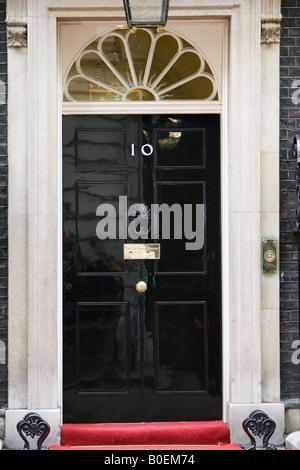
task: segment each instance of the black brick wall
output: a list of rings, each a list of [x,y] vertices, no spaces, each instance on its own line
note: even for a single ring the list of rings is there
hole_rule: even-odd
[[[6,1],[0,0],[0,93],[0,341],[4,341],[7,351],[7,329],[8,295],[7,291],[8,281],[8,244],[7,221],[8,200],[7,187],[8,176],[7,153],[7,93],[7,37],[5,20],[6,18]],[[7,364],[0,364],[0,408],[6,407],[7,403]]]
[[[300,88],[300,0],[282,0],[282,12],[283,18],[281,32],[281,62],[280,73],[281,85],[280,94],[281,98],[280,141],[281,214],[281,353],[281,389],[282,399],[286,400],[300,397],[300,366],[293,364],[291,359],[293,350],[292,346],[293,342],[299,339],[299,296],[298,273],[298,235],[294,234],[296,210],[297,206],[295,178],[296,162],[293,156],[292,147],[294,135],[300,132],[300,104],[295,104],[293,97],[296,90],[294,81],[299,80],[298,88]]]

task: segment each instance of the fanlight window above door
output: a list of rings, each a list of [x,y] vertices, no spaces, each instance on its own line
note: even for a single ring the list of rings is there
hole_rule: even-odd
[[[119,29],[101,36],[86,47],[75,59],[64,82],[64,102],[125,101],[197,100],[214,101],[219,101],[219,92],[216,79],[207,61],[201,52],[185,40],[169,32],[158,33],[154,30],[148,29],[139,29],[135,32],[128,30]]]

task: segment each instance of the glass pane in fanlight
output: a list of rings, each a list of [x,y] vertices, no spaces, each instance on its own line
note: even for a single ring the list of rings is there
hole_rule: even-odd
[[[130,67],[128,61],[127,55],[123,41],[118,37],[112,34],[111,36],[107,37],[103,43],[102,47],[103,53],[105,57],[109,62],[128,84],[130,87],[134,81],[131,75]]]
[[[144,30],[138,30],[135,34],[131,34],[129,41],[129,45],[132,59],[135,70],[138,85],[142,85],[143,84],[145,69],[147,64],[149,51],[151,46],[151,38],[149,34]]]
[[[155,96],[148,90],[137,88],[130,92],[126,98],[126,101],[155,101]]]
[[[173,89],[165,94],[161,94],[160,99],[163,100],[169,99],[176,100],[205,100],[209,99],[213,101],[218,100],[218,96],[217,92],[213,95],[214,88],[212,81],[207,77],[203,76],[194,79],[183,85],[177,87]]]
[[[159,37],[156,43],[155,51],[154,53],[149,76],[148,86],[151,86],[168,65],[178,52],[179,47],[178,43],[175,38],[169,35],[164,35]]]
[[[113,72],[96,53],[86,53],[82,58],[80,62],[81,69],[84,75],[98,81],[106,84],[114,88],[119,91],[124,92],[124,87],[117,77],[115,76]]]
[[[94,84],[95,83],[90,82],[85,78],[76,77],[70,81],[68,88],[68,92],[71,98],[77,102],[99,101],[116,100],[118,101],[122,99],[122,95],[119,95]]]
[[[164,20],[165,7],[162,6],[166,3],[164,0],[129,0],[129,5],[131,9],[131,14],[133,23],[158,22],[160,22]]]
[[[201,60],[197,54],[193,52],[184,52],[179,58],[163,78],[156,88],[158,92],[163,90],[178,83],[183,80],[193,76],[200,70],[201,64]]]

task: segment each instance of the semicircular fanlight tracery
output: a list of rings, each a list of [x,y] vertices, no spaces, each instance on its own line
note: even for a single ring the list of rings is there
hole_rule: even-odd
[[[135,33],[131,30],[124,31],[120,29],[106,34],[93,41],[79,54],[71,65],[64,84],[64,100],[74,102],[103,101],[115,100],[120,101],[152,101],[175,100],[191,100],[214,101],[219,100],[219,92],[216,79],[207,61],[201,52],[185,40],[169,32],[158,34],[152,29],[138,29]]]

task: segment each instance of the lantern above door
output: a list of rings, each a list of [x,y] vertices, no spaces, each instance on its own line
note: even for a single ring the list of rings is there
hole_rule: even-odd
[[[163,27],[167,23],[169,4],[169,0],[123,0],[128,26],[131,28],[136,27],[134,28],[142,27],[147,28]]]

